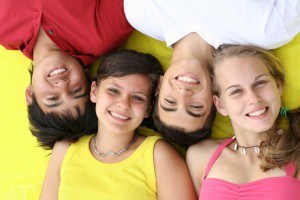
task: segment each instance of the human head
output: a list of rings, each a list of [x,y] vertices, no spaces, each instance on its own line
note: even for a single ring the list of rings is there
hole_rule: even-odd
[[[175,125],[174,126],[165,124],[160,118],[158,115],[157,107],[158,108],[157,104],[158,100],[156,99],[154,108],[153,119],[155,127],[155,130],[160,133],[169,141],[176,144],[180,145],[184,147],[188,147],[193,144],[203,139],[208,138],[211,134],[212,131],[211,128],[213,125],[215,118],[216,111],[214,106],[212,106],[211,111],[207,119],[204,124],[206,124],[201,128],[197,130],[190,132],[186,132],[185,129]]]
[[[53,112],[49,113],[45,113],[39,106],[34,95],[32,96],[32,103],[28,107],[29,119],[30,125],[30,129],[32,133],[37,139],[40,145],[46,149],[52,149],[56,141],[67,140],[73,142],[77,141],[81,136],[97,132],[97,124],[98,120],[95,111],[95,104],[90,101],[87,101],[84,106],[85,106],[85,112],[82,112],[79,107],[75,107],[76,113],[74,114],[68,110],[66,110],[62,113],[57,113]]]
[[[136,96],[139,100],[140,97],[147,101],[146,110],[148,114],[151,109],[155,91],[160,77],[163,73],[162,66],[156,58],[149,54],[141,53],[131,50],[122,50],[109,55],[104,58],[97,72],[95,80],[92,84],[91,95],[91,100],[96,103],[96,111],[99,119],[99,123],[101,123],[101,119],[103,112],[111,114],[112,112],[116,110],[122,114],[126,115],[125,111],[126,109],[122,110],[120,104],[124,102],[128,103],[136,103]],[[127,98],[119,100],[118,98],[126,96],[126,95],[130,95],[129,101]],[[142,95],[136,94],[135,90],[144,91]],[[136,104],[133,104],[132,108],[128,109],[130,111],[134,110]],[[105,111],[100,111],[106,106]],[[142,122],[140,121],[134,129]],[[101,105],[97,102],[101,100]],[[130,124],[135,118],[132,121],[130,117]],[[109,112],[105,112],[108,108]],[[147,114],[143,113],[146,117]],[[116,100],[117,98],[117,102],[115,105]]]
[[[32,96],[34,95],[39,106],[43,112],[48,113],[54,112],[55,113],[64,113],[66,109],[70,111],[74,114],[76,114],[76,109],[77,105],[84,112],[84,106],[88,99],[89,89],[89,84],[85,72],[81,63],[71,56],[59,51],[55,51],[55,53],[51,53],[40,60],[35,62],[32,68],[31,84],[26,88],[26,95],[27,105],[30,105],[33,101]]]
[[[159,132],[171,142],[187,146],[195,143],[202,139],[207,138],[211,133],[211,129],[215,116],[215,111],[212,100],[212,96],[211,81],[207,62],[196,59],[184,59],[172,62],[161,81],[160,82],[160,87],[154,112],[154,122],[158,132]],[[210,55],[206,55],[207,59]]]
[[[273,127],[278,115],[281,104],[282,85],[284,84],[284,74],[277,58],[269,52],[261,48],[251,46],[233,45],[225,45],[218,49],[212,58],[211,63],[214,97],[214,102],[219,112],[223,115],[229,115],[234,129],[241,128],[244,130],[252,130],[258,132],[263,132],[268,130]]]
[[[90,80],[82,65],[74,58],[68,55],[64,55],[60,50],[58,52],[49,56],[45,57],[42,61],[34,63],[29,70],[31,77],[31,84],[27,87],[26,96],[30,129],[33,135],[36,136],[38,141],[41,146],[48,149],[52,148],[55,142],[61,140],[65,140],[76,141],[81,135],[94,133],[97,129],[97,118],[95,113],[93,104],[87,100],[90,92]],[[51,103],[53,99],[53,103],[62,102],[64,103],[61,105],[48,108],[45,104],[49,105],[49,100]],[[52,100],[52,95],[56,95]],[[69,124],[78,124],[73,126]]]

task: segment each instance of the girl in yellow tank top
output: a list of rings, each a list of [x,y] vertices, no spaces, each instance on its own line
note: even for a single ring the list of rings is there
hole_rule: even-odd
[[[197,199],[188,170],[184,161],[172,146],[162,140],[157,136],[151,136],[145,137],[137,134],[136,129],[144,119],[150,116],[154,93],[160,77],[163,72],[159,61],[151,55],[129,50],[124,50],[112,54],[106,57],[97,71],[96,80],[92,83],[90,97],[92,102],[96,103],[96,112],[98,119],[98,134],[84,136],[75,143],[65,141],[57,142],[54,147],[49,164],[41,194],[40,199],[81,199],[130,200],[179,199]]]

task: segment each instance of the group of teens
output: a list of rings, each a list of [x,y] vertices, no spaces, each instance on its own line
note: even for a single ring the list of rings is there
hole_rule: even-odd
[[[233,4],[226,1],[220,5],[213,1],[146,1],[125,0],[97,1],[94,5],[77,1],[95,14],[83,16],[77,25],[75,12],[64,11],[65,21],[56,13],[67,8],[71,4],[58,2],[56,10],[45,2],[31,1],[21,8],[17,5],[4,0],[2,4],[10,8],[0,15],[0,20],[11,20],[0,32],[0,44],[10,49],[19,49],[33,61],[32,80],[26,91],[31,130],[42,146],[53,149],[46,174],[40,199],[198,199],[297,199],[300,195],[300,109],[290,110],[282,106],[281,97],[285,79],[283,69],[278,59],[266,49],[276,48],[291,41],[300,31],[300,4],[295,0],[289,0],[284,3],[275,0],[264,3],[246,1],[237,1]],[[151,55],[130,50],[121,50],[105,55],[91,84],[83,69],[99,56],[110,52],[125,40],[134,28],[152,37],[164,41],[173,48],[171,64],[165,74],[159,61]],[[232,138],[216,140],[208,139],[216,111],[230,118],[233,129]],[[163,136],[143,136],[136,130],[147,118],[154,119],[154,128]],[[35,19],[35,25],[18,27],[16,35],[8,34],[15,24],[14,14],[18,16],[17,11],[26,13],[22,19]],[[186,158],[182,158],[169,142],[187,147]],[[77,34],[68,32],[88,22],[90,26]],[[284,117],[290,122],[286,130],[279,129],[279,121]],[[250,19],[251,12],[256,10],[260,23]],[[90,31],[94,42],[86,36]],[[114,17],[109,19],[112,11],[116,11]],[[256,33],[251,32],[251,28],[258,28]],[[234,16],[237,23],[230,23]],[[247,29],[242,29],[247,21]],[[103,29],[99,31],[99,23]]]

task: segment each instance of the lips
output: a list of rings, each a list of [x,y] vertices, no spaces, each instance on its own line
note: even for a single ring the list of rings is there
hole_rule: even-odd
[[[251,117],[259,117],[264,116],[267,111],[268,111],[268,107],[263,107],[265,108],[259,109],[257,110],[246,114],[246,116]]]
[[[200,82],[195,76],[191,75],[180,75],[176,77],[175,76],[175,80],[179,81],[179,82],[187,84],[191,84],[195,85],[196,84],[200,84]]]
[[[109,114],[114,118],[121,121],[127,121],[131,119],[131,118],[127,116],[124,114],[116,113],[118,112],[109,111]]]
[[[59,68],[57,68],[51,71],[48,75],[48,77],[51,77],[63,74],[66,72],[67,72],[67,68],[63,67]]]

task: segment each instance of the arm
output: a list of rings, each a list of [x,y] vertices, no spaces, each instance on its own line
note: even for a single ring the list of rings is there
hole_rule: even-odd
[[[157,190],[158,200],[179,200],[186,199],[191,200],[196,199],[196,195],[188,169],[184,160],[171,145],[164,141],[160,140],[156,142],[154,150],[154,156],[155,170],[157,181]]]
[[[186,160],[194,185],[196,191],[198,196],[199,196],[200,191],[202,184],[206,167],[213,153],[217,147],[216,143],[212,142],[212,140],[204,140],[189,147],[186,156]]]
[[[51,200],[58,199],[58,193],[60,181],[60,171],[63,160],[67,151],[69,147],[70,143],[65,141],[60,141],[62,142],[56,142],[53,149],[49,162],[44,181],[42,189],[40,196],[40,200]]]

